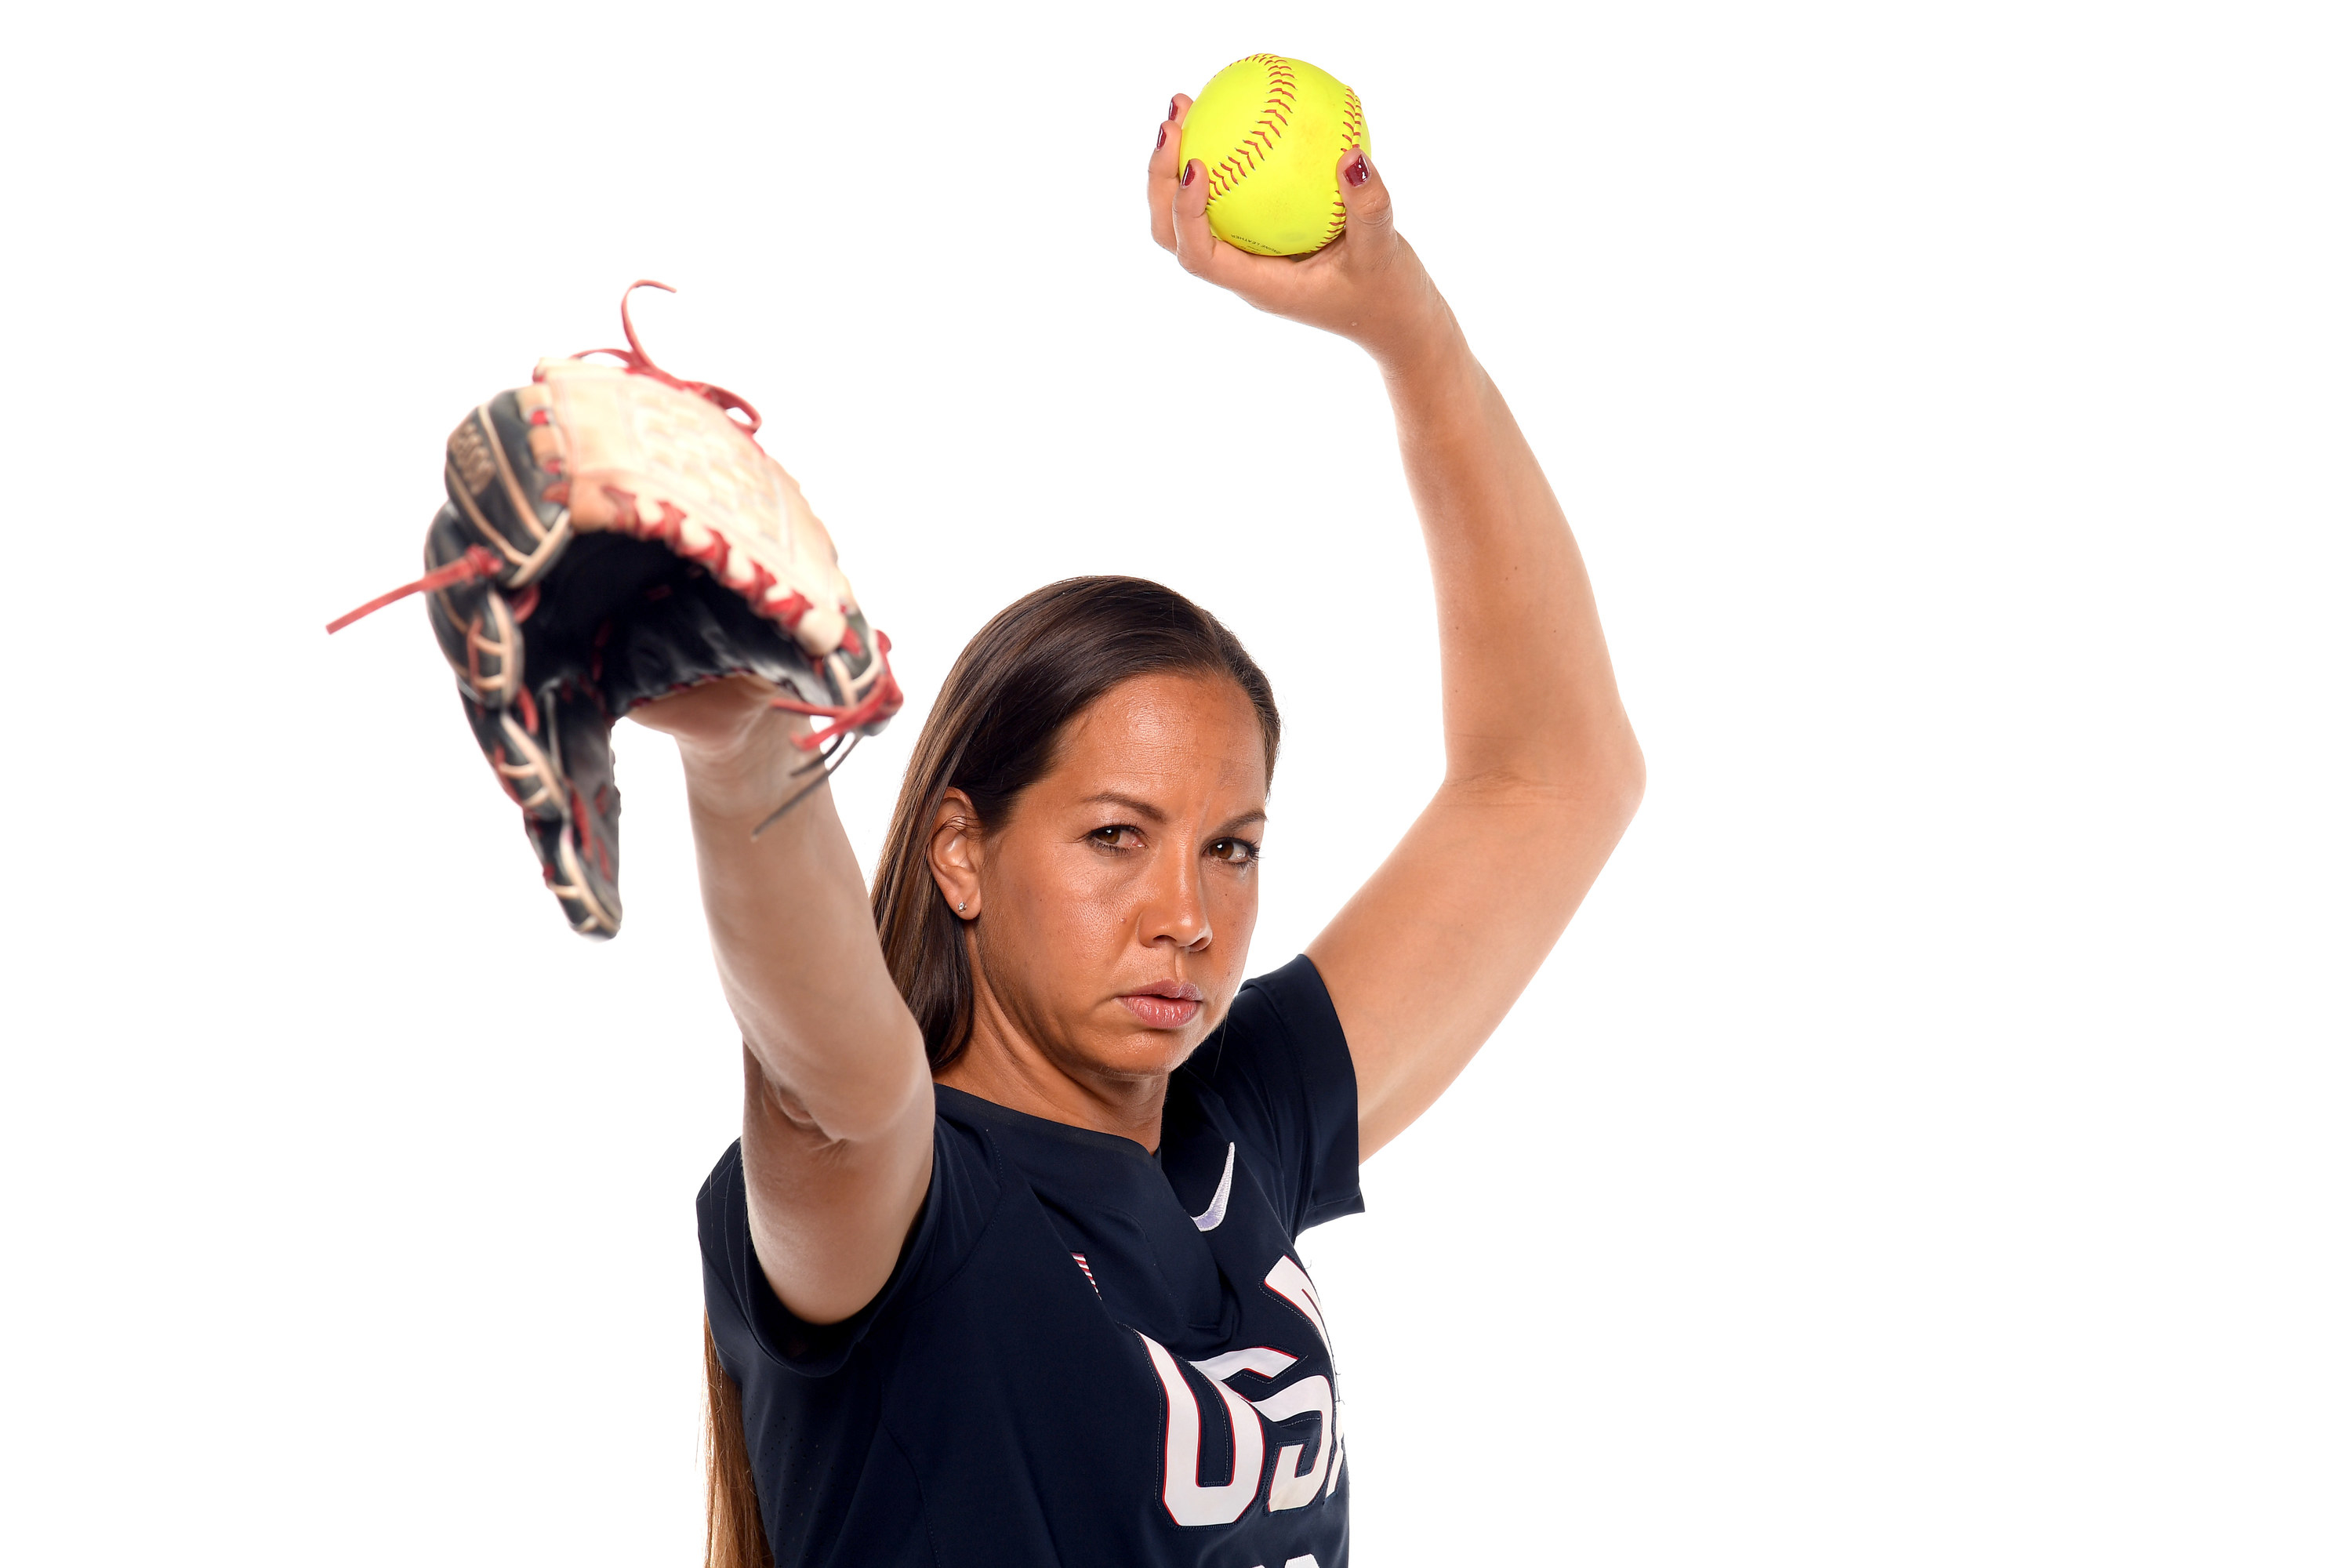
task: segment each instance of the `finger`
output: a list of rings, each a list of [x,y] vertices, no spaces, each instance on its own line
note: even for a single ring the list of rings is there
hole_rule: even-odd
[[[1171,205],[1174,239],[1173,248],[1181,264],[1189,271],[1213,281],[1222,281],[1218,270],[1227,256],[1238,257],[1242,254],[1216,237],[1210,228],[1205,215],[1210,195],[1210,180],[1205,163],[1197,158],[1189,161],[1181,174]]]
[[[1167,118],[1160,125],[1148,172],[1148,198],[1153,238],[1161,247],[1174,252],[1177,245],[1170,211],[1179,180],[1178,161],[1182,121],[1192,103],[1191,98],[1179,93],[1170,100]]]
[[[1255,308],[1281,312],[1286,308],[1297,287],[1294,259],[1252,254],[1217,237],[1206,218],[1211,180],[1205,163],[1194,158],[1187,163],[1190,183],[1180,182],[1173,205],[1178,259],[1188,272],[1234,292]]]
[[[1393,213],[1389,189],[1362,147],[1349,148],[1340,158],[1337,170],[1340,195],[1348,215],[1348,232],[1371,241],[1393,233]]]

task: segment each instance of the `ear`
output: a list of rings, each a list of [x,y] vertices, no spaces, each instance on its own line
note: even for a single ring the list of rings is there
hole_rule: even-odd
[[[980,826],[976,810],[966,792],[952,788],[947,791],[934,816],[926,856],[935,882],[948,904],[966,922],[978,918],[981,909],[980,873],[982,853]]]

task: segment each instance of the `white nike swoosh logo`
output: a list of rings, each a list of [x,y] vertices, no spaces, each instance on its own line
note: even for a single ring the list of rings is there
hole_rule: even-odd
[[[1204,1232],[1215,1229],[1225,1216],[1234,1173],[1236,1145],[1229,1142],[1228,1153],[1220,1184],[1209,1206],[1200,1215],[1192,1217],[1198,1230]]]

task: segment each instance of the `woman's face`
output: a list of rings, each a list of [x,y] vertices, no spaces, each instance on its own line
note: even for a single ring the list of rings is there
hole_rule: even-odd
[[[968,851],[977,875],[974,934],[986,1011],[1064,1071],[1083,1079],[1144,1080],[1173,1071],[1223,1016],[1240,982],[1257,912],[1256,861],[1268,784],[1260,722],[1247,696],[1229,678],[1150,674],[1116,685],[1070,725],[1051,769],[1019,796],[1003,821],[985,824]]]

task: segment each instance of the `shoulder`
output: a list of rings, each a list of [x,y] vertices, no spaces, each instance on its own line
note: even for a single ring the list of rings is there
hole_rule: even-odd
[[[1353,1068],[1343,1030],[1318,970],[1303,953],[1279,968],[1244,983],[1220,1026],[1202,1043],[1179,1071],[1227,1095],[1291,1098],[1302,1092],[1317,1098],[1345,1099],[1352,1114],[1355,1089]]]
[[[751,1235],[740,1142],[730,1144],[715,1163],[697,1196],[698,1232],[704,1264],[706,1306],[723,1360],[733,1363],[757,1355],[797,1372],[820,1374],[837,1369],[877,1323],[922,1300],[952,1277],[989,1224],[1006,1187],[1004,1164],[986,1130],[950,1112],[944,1103],[935,1122],[932,1176],[920,1210],[893,1273],[871,1303],[844,1322],[819,1326],[803,1322],[775,1296],[758,1263]],[[729,1371],[740,1381],[743,1366],[730,1363]]]
[[[1362,1207],[1357,1183],[1357,1084],[1346,1038],[1318,971],[1304,954],[1244,984],[1221,1025],[1179,1071],[1192,1091],[1218,1104],[1240,1140],[1281,1174],[1281,1201],[1293,1233]]]
[[[1219,1034],[1278,1035],[1292,1044],[1296,1054],[1313,1056],[1330,1049],[1345,1057],[1346,1039],[1327,987],[1312,961],[1303,952],[1281,967],[1244,982]]]

